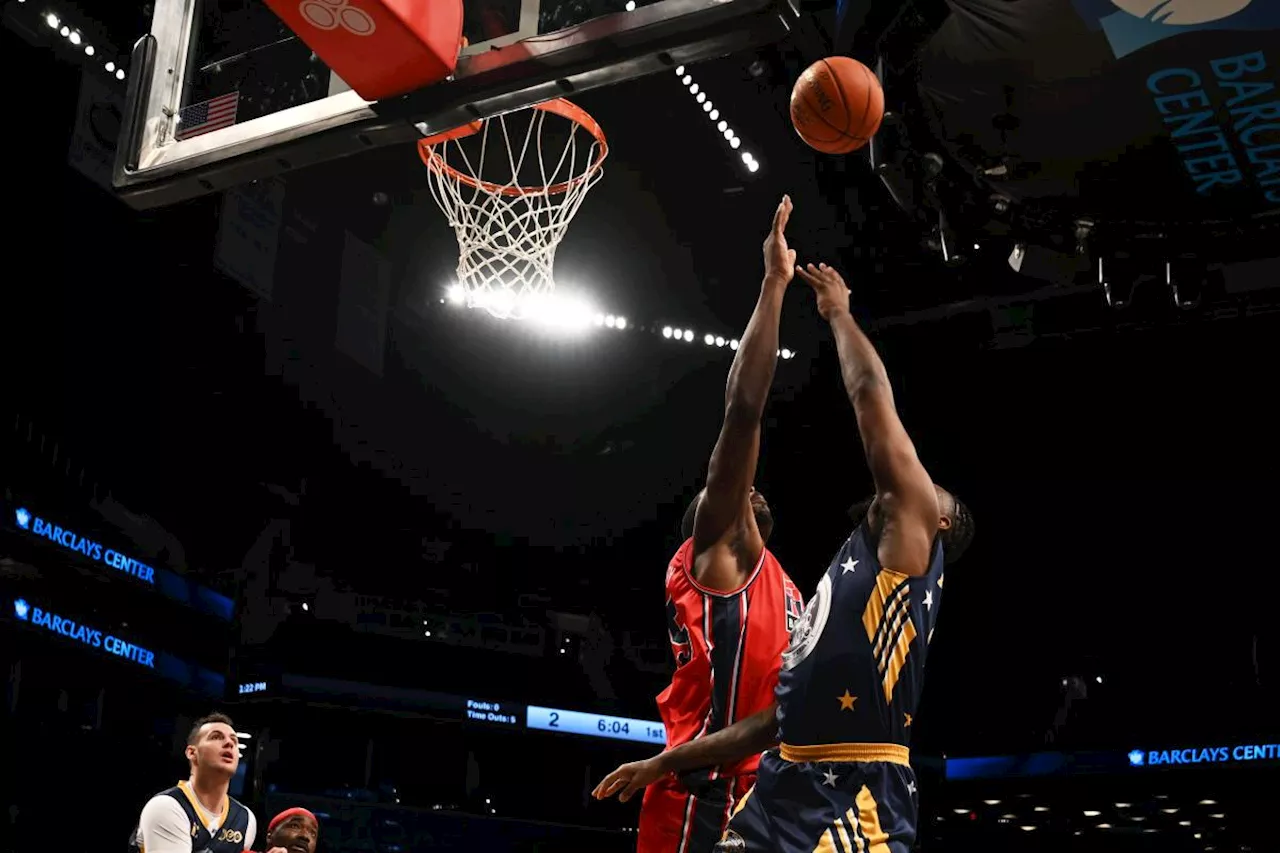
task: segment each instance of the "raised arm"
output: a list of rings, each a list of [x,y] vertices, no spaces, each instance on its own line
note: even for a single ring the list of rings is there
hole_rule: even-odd
[[[699,768],[723,765],[757,754],[776,745],[778,728],[775,703],[761,711],[717,732],[694,740],[645,760],[622,765],[603,779],[593,791],[595,799],[604,799],[617,794],[623,803],[636,793],[669,773],[678,773]]]
[[[784,232],[793,205],[785,195],[776,211],[769,236],[764,243],[765,272],[757,304],[743,336],[729,372],[722,428],[710,459],[707,482],[695,513],[693,533],[695,558],[694,571],[699,582],[716,589],[733,589],[757,562],[765,546],[751,506],[750,495],[757,466],[762,416],[774,375],[777,357],[780,316],[785,289],[794,275],[794,252],[788,249]]]
[[[866,458],[875,483],[878,509],[882,527],[878,549],[880,565],[910,575],[923,575],[928,569],[933,542],[939,529],[940,511],[937,491],[899,417],[887,373],[875,349],[853,319],[849,309],[849,291],[839,273],[826,265],[808,265],[797,272],[815,290],[820,314],[828,321],[835,337],[845,389],[854,408]]]

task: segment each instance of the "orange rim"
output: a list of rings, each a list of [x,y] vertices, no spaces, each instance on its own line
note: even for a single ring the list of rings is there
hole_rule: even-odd
[[[494,184],[463,173],[448,164],[436,150],[436,146],[447,141],[457,140],[479,133],[485,123],[481,120],[473,121],[460,127],[424,138],[417,143],[420,157],[428,168],[436,172],[442,172],[461,182],[489,193],[507,196],[516,196],[538,194],[562,194],[588,179],[600,169],[608,151],[608,144],[602,128],[586,111],[566,99],[555,99],[534,105],[530,108],[558,115],[573,122],[590,133],[599,145],[599,153],[585,173],[567,181],[544,187],[507,186]]]

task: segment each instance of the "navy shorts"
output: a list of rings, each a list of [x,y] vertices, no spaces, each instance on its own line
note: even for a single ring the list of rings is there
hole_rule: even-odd
[[[814,762],[792,763],[771,750],[762,757],[755,786],[738,802],[727,829],[716,849],[717,853],[883,853],[908,853],[915,842],[918,807],[915,777],[909,765],[887,762]]]

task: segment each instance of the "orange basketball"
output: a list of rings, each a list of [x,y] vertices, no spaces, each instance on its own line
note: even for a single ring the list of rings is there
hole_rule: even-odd
[[[850,57],[834,56],[816,62],[805,70],[794,85],[790,100],[791,119],[800,137],[811,147],[825,154],[847,154],[864,146],[879,128],[884,112],[884,95],[878,79],[865,65]]]

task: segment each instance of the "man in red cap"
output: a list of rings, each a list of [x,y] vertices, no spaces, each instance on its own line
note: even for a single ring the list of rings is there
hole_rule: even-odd
[[[275,816],[269,823],[267,837],[268,853],[314,853],[318,839],[318,820],[312,812],[304,808],[289,808]]]

